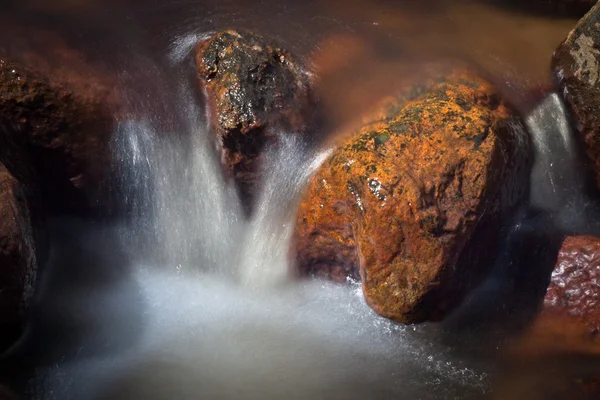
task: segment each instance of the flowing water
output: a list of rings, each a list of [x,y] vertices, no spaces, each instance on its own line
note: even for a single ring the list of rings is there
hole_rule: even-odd
[[[120,116],[113,145],[120,200],[128,211],[126,218],[107,225],[57,218],[48,227],[52,240],[30,327],[6,358],[27,373],[21,377],[29,397],[39,399],[352,399],[375,398],[416,399],[493,399],[502,349],[485,335],[462,332],[463,321],[481,321],[492,330],[489,314],[512,320],[515,309],[531,309],[521,297],[506,303],[517,291],[537,294],[536,276],[527,276],[525,263],[547,261],[546,239],[563,231],[595,232],[593,206],[577,173],[579,156],[562,102],[555,94],[535,103],[525,93],[548,81],[547,66],[552,50],[575,21],[527,16],[476,2],[375,2],[371,3],[307,2],[157,1],[152,4],[131,0],[126,2],[70,1],[9,3],[6,15],[47,30],[60,32],[90,60],[119,77],[128,112]],[[437,55],[468,58],[485,68],[523,113],[534,144],[535,161],[531,177],[531,201],[507,228],[505,250],[495,264],[493,274],[446,323],[404,327],[379,317],[366,306],[359,285],[350,281],[347,286],[290,279],[289,251],[295,211],[305,183],[330,150],[309,145],[289,132],[281,132],[277,146],[268,149],[263,166],[264,180],[252,218],[246,221],[234,188],[224,179],[210,135],[202,93],[196,91],[190,54],[194,43],[211,31],[233,26],[254,29],[278,39],[320,73],[317,89],[330,120],[321,136],[342,129],[375,100],[406,83],[422,61]],[[43,48],[43,38],[35,37],[25,44],[16,39],[3,44],[16,55]],[[329,47],[327,37],[361,39],[371,50]],[[515,281],[530,282],[531,288],[516,287]]]

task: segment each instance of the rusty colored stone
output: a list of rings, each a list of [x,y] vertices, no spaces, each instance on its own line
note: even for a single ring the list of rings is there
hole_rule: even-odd
[[[589,333],[600,333],[600,238],[589,236],[567,237],[560,250],[556,266],[551,276],[551,280],[546,293],[543,312],[567,315],[573,320],[572,324],[577,323],[586,327]]]
[[[578,132],[585,146],[586,153],[591,163],[591,168],[595,175],[597,186],[600,187],[600,53],[599,47],[600,43],[600,4],[596,4],[590,12],[583,17],[569,34],[564,42],[558,47],[553,56],[552,69],[565,100],[570,109]]]
[[[441,319],[480,278],[489,262],[483,262],[495,246],[500,221],[526,193],[530,145],[520,122],[487,82],[467,72],[457,70],[449,76],[436,77],[407,97],[415,99],[403,105],[405,93],[397,104],[388,103],[384,119],[367,125],[341,143],[311,181],[297,220],[297,243],[299,267],[302,273],[323,265],[346,270],[350,276],[359,268],[366,300],[377,313],[401,322],[409,323]]]
[[[12,173],[24,182],[36,181],[43,195],[47,208],[54,210],[89,210],[97,207],[102,196],[106,194],[110,160],[109,145],[114,123],[112,112],[105,88],[95,85],[91,79],[87,83],[83,77],[71,77],[68,81],[62,82],[54,77],[51,79],[5,57],[0,57],[0,159]]]
[[[28,206],[26,201],[24,188],[9,172],[0,162],[0,352],[14,342],[19,336],[24,326],[24,321],[33,292],[37,267],[36,263],[35,250]]]
[[[196,66],[201,85],[206,88],[212,126],[217,135],[223,162],[229,176],[234,178],[245,206],[250,210],[259,180],[260,157],[264,149],[275,140],[278,133],[295,134],[306,132],[313,110],[308,84],[308,77],[296,60],[286,51],[268,43],[264,38],[252,33],[243,33],[230,30],[216,34],[197,45],[196,52]]]

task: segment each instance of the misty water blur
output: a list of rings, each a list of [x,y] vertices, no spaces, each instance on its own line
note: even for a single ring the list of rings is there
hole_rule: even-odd
[[[480,321],[489,329],[491,316],[501,328],[528,302],[539,302],[540,276],[526,275],[541,262],[552,268],[551,251],[562,231],[595,232],[589,216],[593,208],[577,175],[577,151],[563,106],[556,96],[533,100],[529,93],[548,83],[550,54],[576,21],[572,18],[549,19],[476,1],[307,1],[155,0],[63,0],[52,2],[31,0],[0,3],[0,46],[16,58],[27,59],[30,53],[42,54],[50,71],[66,61],[52,51],[52,34],[64,39],[83,59],[118,77],[129,113],[120,117],[113,147],[120,180],[118,196],[129,212],[126,219],[107,226],[59,219],[50,224],[51,245],[29,330],[8,356],[12,365],[25,364],[28,396],[38,399],[301,398],[479,399],[493,394],[491,377],[498,371],[496,342],[461,332],[457,340],[453,322]],[[328,119],[324,136],[354,123],[371,105],[419,76],[423,62],[459,57],[476,63],[524,115],[534,144],[531,202],[504,227],[507,239],[493,273],[444,326],[403,327],[379,317],[366,306],[358,285],[337,286],[321,282],[289,282],[287,258],[294,209],[304,182],[327,153],[282,134],[279,144],[266,155],[264,186],[253,219],[244,220],[234,189],[223,177],[210,137],[201,93],[196,93],[190,52],[196,40],[213,31],[232,27],[254,30],[275,39],[303,60],[316,76],[315,89]],[[511,296],[518,290],[535,294],[529,300]]]
[[[128,121],[119,128],[114,150],[121,164],[127,201],[132,204],[132,221],[120,229],[131,264],[131,284],[123,289],[137,288],[143,305],[120,305],[122,312],[143,315],[128,350],[71,359],[49,369],[40,368],[30,390],[42,398],[141,399],[194,398],[200,397],[241,399],[314,398],[349,399],[375,395],[384,397],[425,398],[453,397],[485,393],[485,367],[473,367],[451,356],[451,351],[432,341],[426,328],[405,328],[379,317],[365,305],[360,285],[339,286],[321,282],[287,282],[291,269],[288,254],[297,201],[307,180],[329,152],[312,148],[296,137],[282,133],[277,144],[267,152],[264,164],[264,181],[253,216],[246,221],[232,185],[223,176],[198,103],[181,92],[175,108],[189,121],[187,135],[159,135],[150,116],[142,122]],[[133,293],[121,293],[121,288],[113,286],[86,304],[91,315],[117,298],[129,303]],[[101,336],[110,342],[110,324],[89,336],[93,347]],[[124,315],[117,315],[115,323],[131,324]],[[68,289],[63,296],[76,300]],[[83,337],[80,349],[90,346]]]

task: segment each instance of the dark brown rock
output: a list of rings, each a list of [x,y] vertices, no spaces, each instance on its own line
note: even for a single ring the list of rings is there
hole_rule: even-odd
[[[567,238],[563,243],[544,300],[544,313],[564,314],[584,325],[590,333],[600,333],[600,238],[588,236],[576,236]]]
[[[99,206],[108,186],[107,182],[110,162],[109,145],[114,124],[111,94],[111,90],[81,76],[74,75],[61,81],[60,76],[49,78],[0,55],[0,159],[13,174],[24,182],[35,181],[44,198],[46,208],[53,210],[78,210],[89,211]]]
[[[24,325],[24,321],[33,292],[37,268],[35,254],[35,247],[33,239],[29,211],[23,186],[14,178],[4,166],[0,163],[0,352],[17,339],[21,332]]]
[[[413,91],[407,98],[415,98],[404,105],[405,94],[397,103],[388,103],[384,119],[368,124],[341,143],[311,181],[305,199],[300,207],[297,225],[299,269],[310,272],[321,264],[353,275],[359,265],[366,301],[381,315],[407,323],[441,319],[480,278],[490,263],[484,261],[493,250],[500,221],[526,194],[529,152],[528,140],[520,122],[488,83],[472,74],[458,70],[448,76],[439,76]]]
[[[313,110],[308,85],[308,77],[295,59],[284,50],[266,42],[264,38],[252,33],[242,33],[234,31],[226,31],[217,34],[198,44],[196,51],[196,66],[202,86],[206,88],[212,126],[217,135],[223,161],[229,175],[235,179],[244,204],[250,208],[259,178],[258,174],[261,154],[266,147],[275,140],[277,133],[300,134],[305,132]]]
[[[513,398],[515,393],[521,393],[519,398],[538,399],[600,399],[600,375],[598,369],[598,357],[600,357],[600,314],[598,304],[600,300],[600,238],[589,236],[574,236],[565,238],[562,244],[540,312],[525,331],[519,336],[514,338],[506,353],[507,365],[498,389],[498,399]]]
[[[595,174],[597,184],[600,188],[600,68],[600,3],[587,14],[580,21],[554,53],[552,67],[562,93],[570,109],[578,131]]]

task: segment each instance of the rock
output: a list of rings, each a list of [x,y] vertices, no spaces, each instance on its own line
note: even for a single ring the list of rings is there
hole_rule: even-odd
[[[36,262],[35,250],[28,206],[26,201],[24,188],[9,172],[4,166],[0,163],[0,353],[15,341],[21,333],[34,287],[37,267]]]
[[[110,90],[82,76],[72,76],[67,80],[62,80],[58,77],[49,78],[5,57],[0,56],[0,161],[19,179],[25,182],[35,181],[40,189],[46,208],[52,211],[78,210],[87,212],[99,207],[107,191],[110,160],[109,145],[114,124],[113,111],[110,106],[116,103],[109,98]]]
[[[548,313],[568,316],[572,321],[573,325],[578,324],[586,327],[587,331],[592,334],[600,334],[600,238],[589,236],[576,236],[566,238],[559,252],[557,263],[552,273],[550,282],[544,300],[543,313]]]
[[[587,154],[591,162],[597,185],[600,186],[600,68],[600,4],[597,4],[591,11],[582,18],[563,43],[558,47],[553,56],[552,69],[565,100],[569,107]]]
[[[366,300],[375,311],[384,316],[406,323],[437,320],[443,317],[481,277],[490,263],[485,261],[494,250],[501,221],[526,194],[529,169],[529,144],[521,123],[487,82],[469,73],[458,70],[448,76],[433,78],[396,102],[388,102],[384,113],[387,117],[367,125],[341,143],[312,179],[300,208],[297,223],[298,267],[302,275],[326,264],[336,275],[341,269],[351,276],[359,269]],[[405,98],[413,100],[403,104]]]
[[[292,134],[304,134],[314,112],[308,84],[308,77],[296,60],[284,50],[268,43],[261,37],[252,33],[241,33],[229,30],[217,34],[198,44],[196,51],[196,66],[201,85],[206,89],[212,127],[218,138],[218,144],[228,175],[234,178],[244,204],[249,213],[257,188],[261,152],[274,141],[279,133]]]
[[[600,271],[600,238],[589,236],[572,236],[565,239],[562,243],[540,311],[522,333],[510,341],[505,355],[507,364],[501,380],[498,385],[500,390],[495,398],[514,398],[515,387],[520,390],[520,398],[547,399],[596,399],[600,397],[600,377],[597,360],[600,355],[600,309],[598,305],[600,298],[600,282],[598,278]]]

